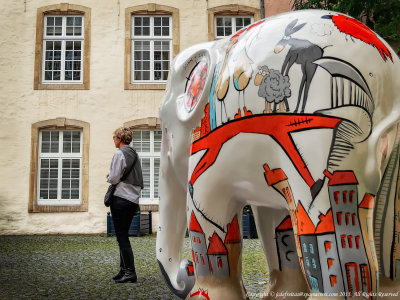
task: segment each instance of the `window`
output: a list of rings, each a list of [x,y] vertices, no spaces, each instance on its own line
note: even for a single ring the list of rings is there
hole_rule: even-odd
[[[159,195],[158,194],[159,172],[160,162],[161,140],[162,132],[159,130],[133,130],[133,140],[132,145],[139,155],[141,162],[143,176],[144,188],[141,193],[140,204],[158,204]]]
[[[172,41],[172,21],[170,16],[132,16],[132,47],[133,51],[132,60],[132,82],[165,82],[167,79],[171,59]]]
[[[314,258],[312,258],[312,265],[314,269],[318,269],[317,268],[316,262]]]
[[[353,247],[353,243],[352,240],[353,236],[352,235],[348,235],[347,237],[349,246],[349,248],[352,248]]]
[[[126,43],[125,64],[125,89],[164,89],[168,75],[171,62],[173,58],[179,51],[179,11],[175,8],[163,5],[151,4],[147,4],[126,8],[125,15],[126,20],[125,29],[127,33]]]
[[[38,199],[38,205],[65,205],[72,204],[79,205],[81,198],[80,188],[81,184],[81,157],[82,159],[81,140],[82,135],[80,131],[70,131],[44,130],[40,131],[39,144],[39,154]]]
[[[82,6],[66,4],[54,5],[38,9],[37,22],[37,29],[34,89],[89,89],[89,63],[90,9]]]
[[[29,212],[63,212],[84,211],[88,211],[88,164],[89,160],[88,156],[89,150],[89,124],[85,122],[63,118],[58,118],[34,123],[32,126],[32,141],[30,181],[29,196]]]
[[[339,198],[338,200],[339,196],[339,192],[337,191],[335,192],[334,193],[334,200],[337,205],[338,205],[338,204]]]
[[[217,265],[220,270],[223,266],[222,258],[221,257],[217,257]]]
[[[346,204],[347,202],[347,195],[348,191],[343,191],[343,203]]]
[[[314,251],[313,246],[311,243],[309,244],[310,254],[314,254]]]
[[[336,214],[337,218],[337,222],[340,227],[342,223],[342,212],[337,212]]]
[[[215,33],[216,33],[215,37],[216,39],[225,37],[237,32],[238,31],[244,27],[251,24],[253,22],[253,18],[251,17],[241,17],[225,16],[217,17],[219,16],[215,17]]]
[[[84,42],[83,35],[83,16],[46,16],[45,19],[43,42],[43,50],[42,81],[44,83],[82,83],[82,69],[83,47]]]
[[[341,235],[341,238],[342,248],[346,248],[346,235]]]
[[[208,9],[208,40],[213,40],[225,37],[230,35],[249,25],[255,21],[258,21],[260,18],[260,9],[248,6],[240,5],[224,5],[211,8]]]

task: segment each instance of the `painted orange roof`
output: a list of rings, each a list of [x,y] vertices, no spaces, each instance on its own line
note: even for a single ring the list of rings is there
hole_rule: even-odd
[[[326,215],[320,214],[319,219],[321,220],[320,221],[317,225],[315,233],[317,234],[326,233],[331,233],[335,232],[334,228],[334,224],[333,220],[332,211],[330,208]]]
[[[236,214],[235,216],[230,224],[228,224],[227,234],[225,238],[225,244],[230,243],[237,243],[241,242],[241,238],[240,233],[237,216]]]
[[[300,200],[299,202],[296,214],[298,222],[298,235],[309,234],[314,234],[315,230],[315,227],[313,223],[309,217],[302,204]]]
[[[359,206],[359,208],[372,209],[374,208],[375,200],[375,196],[371,195],[373,194],[366,193],[362,201]]]
[[[263,165],[265,171],[264,174],[266,180],[269,186],[271,186],[275,184],[284,180],[287,180],[287,176],[286,175],[283,171],[282,169],[278,169],[270,170],[269,166],[266,164]]]
[[[290,216],[286,216],[286,217],[280,224],[276,229],[278,231],[285,231],[293,228]]]
[[[221,239],[218,235],[218,234],[214,232],[212,236],[209,239],[209,245],[207,253],[209,255],[227,255],[227,250]]]
[[[354,184],[358,184],[358,182],[353,171],[336,171],[332,174],[327,170],[325,170],[324,173],[329,179],[328,187],[329,186],[337,185]]]
[[[190,219],[189,230],[192,231],[198,232],[200,233],[204,233],[195,216],[194,212],[192,211],[191,217]]]

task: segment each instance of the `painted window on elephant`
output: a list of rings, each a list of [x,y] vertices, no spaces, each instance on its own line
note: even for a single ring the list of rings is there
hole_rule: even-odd
[[[141,162],[144,184],[144,188],[141,193],[140,204],[158,204],[159,194],[158,195],[159,177],[160,157],[162,132],[159,130],[133,130],[133,138],[132,145],[139,155]]]
[[[81,201],[82,142],[82,132],[74,130],[41,130],[39,136],[38,186],[37,193],[38,205],[78,205]]]
[[[42,82],[46,84],[54,84],[82,83],[83,79],[84,33],[84,16],[80,16],[68,15],[64,16],[58,15],[49,15],[44,18],[43,43],[42,74]]]
[[[247,16],[216,16],[215,19],[215,38],[217,39],[226,37],[231,35],[232,34],[249,25],[253,22],[253,17]]]
[[[155,83],[166,82],[168,75],[172,53],[172,17],[167,15],[157,15],[153,16],[143,15],[132,15],[132,46],[131,81],[134,83]]]

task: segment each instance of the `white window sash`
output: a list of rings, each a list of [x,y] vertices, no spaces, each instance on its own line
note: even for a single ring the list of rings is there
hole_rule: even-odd
[[[154,140],[155,142],[154,135],[155,130],[149,130],[150,134],[150,151],[148,152],[137,152],[142,162],[142,159],[149,159],[150,161],[150,196],[149,198],[145,198],[141,197],[140,200],[140,204],[150,205],[153,204],[158,204],[159,202],[159,197],[155,197],[155,191],[154,180],[155,176],[159,176],[159,174],[154,174],[154,169],[155,159],[160,159],[161,152],[159,151],[154,151]],[[148,131],[146,130],[137,130],[140,131]]]
[[[155,84],[166,83],[168,80],[154,80],[154,71],[155,73],[154,65],[155,61],[154,56],[154,42],[160,41],[162,42],[169,41],[169,66],[172,61],[172,16],[162,15],[157,16],[151,15],[143,15],[137,16],[133,15],[131,21],[132,19],[131,26],[131,83],[138,84],[145,83]],[[135,79],[134,54],[134,42],[140,42],[143,41],[150,41],[150,80],[139,80]],[[150,17],[150,35],[144,36],[134,36],[134,17]],[[169,17],[169,36],[154,36],[154,17]]]
[[[82,200],[82,149],[83,133],[84,132],[80,131],[80,146],[79,153],[63,153],[63,143],[64,131],[78,131],[76,130],[44,130],[39,132],[39,148],[38,163],[37,186],[37,201],[38,205],[50,205],[57,206],[80,205]],[[58,163],[57,194],[57,199],[40,199],[41,161],[43,159],[57,159]],[[63,159],[70,159],[79,160],[79,195],[78,199],[62,199],[62,163]],[[58,153],[42,153],[42,135],[43,131],[55,131],[59,132],[58,149]]]
[[[84,71],[83,65],[84,59],[84,47],[85,43],[84,38],[84,15],[76,15],[76,17],[82,17],[82,27],[80,36],[66,36],[66,23],[67,17],[75,17],[75,15],[67,16],[62,16],[62,32],[61,36],[47,35],[46,27],[47,23],[47,19],[50,17],[61,17],[58,15],[46,15],[43,24],[43,31],[42,54],[42,83],[47,84],[79,84],[83,83]],[[67,41],[81,41],[81,57],[80,64],[81,62],[80,75],[80,80],[65,80],[65,66],[66,44]],[[46,41],[61,41],[61,59],[60,80],[45,80],[46,46]]]

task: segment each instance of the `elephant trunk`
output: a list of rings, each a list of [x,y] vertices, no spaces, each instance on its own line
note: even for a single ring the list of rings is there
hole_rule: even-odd
[[[186,228],[186,191],[179,182],[168,155],[168,148],[163,147],[161,155],[160,177],[159,190],[161,197],[160,196],[159,210],[160,214],[156,245],[156,254],[160,269],[165,281],[168,286],[178,297],[185,298],[190,291],[194,284],[194,275],[189,261],[181,261],[181,250]]]

